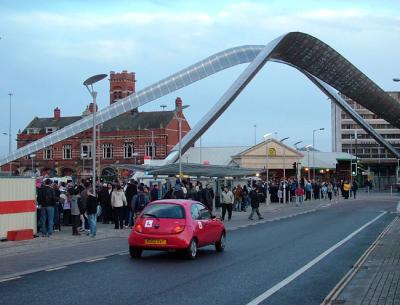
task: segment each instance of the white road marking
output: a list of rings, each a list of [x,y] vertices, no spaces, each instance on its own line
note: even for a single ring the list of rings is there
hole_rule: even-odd
[[[126,252],[119,253],[118,255],[123,256],[123,255],[127,255],[128,253],[128,251],[124,251]]]
[[[0,283],[14,280],[22,278],[22,276],[16,276],[14,277],[8,278],[0,280]]]
[[[272,287],[247,304],[248,305],[257,305],[264,301],[272,295],[290,283],[298,277],[316,264],[335,250],[348,241],[364,229],[373,223],[387,213],[383,212],[370,221],[365,224],[361,227],[334,245],[324,252],[302,267],[283,280]]]
[[[103,260],[107,259],[104,257],[99,257],[101,258],[97,258],[85,261],[86,263],[90,263]]]
[[[43,271],[49,272],[58,270],[66,268],[66,266],[61,266],[52,268],[50,268]]]

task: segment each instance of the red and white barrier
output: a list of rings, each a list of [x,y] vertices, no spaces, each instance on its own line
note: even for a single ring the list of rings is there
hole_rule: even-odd
[[[37,222],[36,217],[36,196],[35,179],[31,178],[4,178],[0,178],[0,239],[7,238],[7,233],[10,232],[9,237],[14,235],[18,239],[21,234],[17,233],[22,232],[26,236],[25,232],[31,231],[33,234],[36,233]]]

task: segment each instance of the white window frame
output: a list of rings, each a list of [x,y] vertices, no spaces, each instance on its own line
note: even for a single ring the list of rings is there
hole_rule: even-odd
[[[53,147],[51,146],[49,147],[45,147],[47,148],[43,149],[43,160],[52,160],[53,158]]]
[[[67,144],[63,145],[63,159],[66,160],[71,160],[72,158],[72,145],[70,144]],[[69,152],[69,157],[67,154],[68,150]]]
[[[57,129],[57,127],[46,127],[45,129],[46,135],[48,133],[52,133],[56,131]]]
[[[27,128],[27,134],[39,134],[40,130],[39,128]]]
[[[149,142],[145,143],[145,155],[151,157],[153,157],[153,148],[154,150],[154,157],[156,157],[155,143],[154,143]]]
[[[81,146],[81,156],[80,154],[81,159],[92,159],[92,155],[93,145],[92,143],[82,143]],[[87,156],[83,158],[82,156],[85,152],[87,155]],[[86,152],[84,148],[84,147],[86,147]]]
[[[135,147],[134,142],[125,142],[124,145],[124,158],[126,159],[130,159],[134,158]],[[131,149],[130,152],[129,154],[129,149]]]
[[[113,157],[113,144],[109,143],[104,143],[106,144],[102,144],[102,155],[103,159],[112,159]]]

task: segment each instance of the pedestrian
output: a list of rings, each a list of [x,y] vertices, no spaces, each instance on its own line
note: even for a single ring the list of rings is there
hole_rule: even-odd
[[[351,191],[352,189],[354,199],[356,199],[356,195],[358,188],[358,184],[354,178],[351,186]]]
[[[343,184],[343,194],[345,199],[348,199],[349,197],[349,193],[351,188],[350,183],[346,180]]]
[[[76,186],[74,189],[69,187],[68,192],[71,197],[71,213],[72,231],[72,235],[81,235],[78,231],[79,224],[80,220],[81,209],[80,207],[81,203],[80,192],[79,190]]]
[[[333,186],[331,182],[329,182],[327,188],[327,192],[329,200],[332,200]]]
[[[88,218],[89,226],[89,230],[90,230],[88,234],[91,238],[96,236],[96,232],[97,212],[98,200],[96,196],[93,194],[92,190],[88,190],[87,196],[86,213]]]
[[[257,213],[257,215],[260,220],[263,219],[259,210],[259,190],[257,186],[255,185],[254,185],[252,190],[251,190],[249,195],[250,199],[251,207],[252,209],[250,215],[248,219],[253,221],[253,217],[254,213]]]
[[[296,205],[298,206],[302,204],[303,202],[304,193],[304,189],[300,186],[302,185],[298,185],[295,191],[296,201]]]
[[[62,189],[64,190],[61,190],[60,199],[60,203],[62,204],[63,218],[63,225],[65,226],[69,226],[71,223],[71,196],[73,196],[68,193],[66,189]]]
[[[242,205],[241,203],[242,211],[245,212],[246,212],[249,200],[249,193],[246,185],[243,186],[242,195]]]
[[[240,211],[241,209],[241,205],[242,199],[243,193],[242,195],[243,190],[240,184],[236,187],[234,194],[235,196],[234,210],[236,211]]]
[[[148,197],[146,195],[144,191],[144,187],[143,186],[139,186],[137,195],[135,195],[132,199],[131,206],[132,212],[133,210],[133,215],[131,223],[132,227],[133,225],[133,219],[136,218],[137,215],[140,214],[150,201]]]
[[[305,192],[306,196],[305,200],[311,200],[312,185],[310,181],[308,180],[306,184],[305,185]]]
[[[222,216],[221,218],[224,222],[225,218],[226,211],[228,211],[228,221],[230,221],[232,216],[232,210],[234,201],[234,197],[233,193],[229,190],[227,186],[226,185],[221,193],[221,200],[222,212]]]
[[[151,202],[159,199],[159,187],[157,183],[155,184],[153,184],[150,194],[150,200]]]
[[[280,186],[277,192],[277,195],[279,203],[283,203],[283,191],[281,186]]]
[[[210,211],[211,212],[212,212],[213,206],[213,204],[211,196],[208,189],[207,188],[203,188],[201,184],[199,186],[200,189],[199,194],[200,199],[199,201],[205,205]]]
[[[53,234],[54,218],[54,208],[56,204],[56,196],[54,190],[51,186],[51,180],[46,178],[41,194],[43,197],[41,200],[42,204],[41,211],[41,228],[43,237],[49,237]]]
[[[125,188],[125,194],[127,202],[131,202],[133,197],[137,194],[137,185],[135,180],[133,179],[131,179]],[[123,207],[124,220],[125,228],[127,228],[130,223],[130,221],[133,212],[131,210],[130,205],[127,205]]]
[[[124,228],[123,223],[123,207],[127,205],[127,202],[125,194],[122,189],[120,184],[116,184],[116,190],[114,190],[111,194],[111,205],[114,212],[114,219],[115,229],[122,229]]]
[[[174,198],[179,199],[184,199],[184,194],[182,188],[181,183],[179,179],[178,180],[177,178],[176,183],[173,189],[173,194]]]

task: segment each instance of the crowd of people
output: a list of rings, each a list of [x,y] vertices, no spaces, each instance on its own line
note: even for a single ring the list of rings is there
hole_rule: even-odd
[[[211,184],[204,184],[199,181],[195,182],[177,179],[173,186],[171,183],[160,185],[156,183],[150,186],[138,182],[133,179],[122,183],[117,180],[106,183],[97,183],[94,190],[91,180],[87,179],[75,184],[71,181],[58,183],[48,179],[37,182],[38,224],[38,230],[45,236],[49,237],[56,231],[61,230],[61,226],[72,226],[72,234],[77,236],[84,233],[92,237],[96,237],[96,225],[98,221],[104,224],[114,224],[115,229],[132,228],[136,216],[141,212],[148,203],[160,199],[191,199],[202,203],[212,212],[214,205],[222,208],[221,218],[224,222],[227,213],[229,222],[232,217],[232,211],[246,212],[248,207],[252,207],[248,218],[252,221],[255,214],[261,219],[263,218],[259,210],[260,203],[265,202],[268,191],[269,201],[273,203],[287,203],[294,200],[299,206],[304,200],[319,199],[330,199],[342,195],[345,199],[349,199],[350,193],[356,198],[358,186],[356,181],[311,181],[303,178],[299,181],[293,178],[286,180],[271,180],[267,183],[260,181],[248,181],[247,185],[236,185],[231,191],[227,185],[215,194]]]

